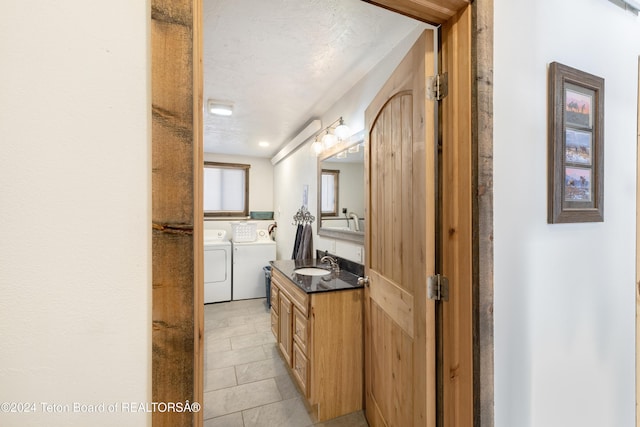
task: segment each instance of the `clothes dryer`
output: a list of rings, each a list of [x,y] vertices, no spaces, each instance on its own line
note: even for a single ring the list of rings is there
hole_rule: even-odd
[[[204,304],[231,300],[232,282],[232,262],[231,243],[227,238],[225,230],[204,230]]]

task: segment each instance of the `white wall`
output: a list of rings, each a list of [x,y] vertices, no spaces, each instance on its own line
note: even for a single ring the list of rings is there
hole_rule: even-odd
[[[494,114],[495,340],[495,418],[497,427],[558,426],[633,426],[635,409],[635,301],[634,292],[636,141],[637,117],[638,56],[640,52],[640,19],[605,0],[495,0]],[[547,197],[547,65],[554,60],[602,77],[605,81],[604,223],[549,225],[546,221]]]
[[[277,232],[277,259],[291,259],[296,230],[296,226],[292,224],[294,215],[303,205],[303,193],[306,185],[308,189],[307,206],[313,216],[317,217],[317,158],[309,144],[305,144],[274,167],[274,197],[275,219],[278,225]],[[316,222],[313,223],[314,236],[314,251],[317,247]]]
[[[148,1],[115,0],[106,7],[94,1],[68,0],[64,2],[5,0],[0,15],[0,139],[2,147],[0,165],[0,402],[34,402],[36,413],[10,414],[0,410],[0,426],[150,426],[150,415],[125,413],[102,414],[44,413],[41,402],[64,405],[151,401],[150,177],[149,46]]]

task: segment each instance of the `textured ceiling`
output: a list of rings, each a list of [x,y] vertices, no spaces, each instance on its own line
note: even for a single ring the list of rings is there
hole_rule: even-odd
[[[204,100],[213,99],[234,102],[234,114],[230,117],[216,117],[204,111],[204,152],[271,157],[312,119],[319,117],[385,56],[418,25],[416,21],[357,0],[204,0]],[[267,148],[258,147],[258,141],[268,141],[271,145]]]

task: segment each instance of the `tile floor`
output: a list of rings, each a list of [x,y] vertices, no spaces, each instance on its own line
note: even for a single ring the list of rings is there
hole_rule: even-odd
[[[276,347],[276,343],[270,328],[270,316],[265,299],[255,299],[205,305],[205,334],[204,423],[204,427],[306,427],[311,426],[334,427],[368,427],[362,411],[322,423],[315,422],[307,410],[302,397],[289,374]]]

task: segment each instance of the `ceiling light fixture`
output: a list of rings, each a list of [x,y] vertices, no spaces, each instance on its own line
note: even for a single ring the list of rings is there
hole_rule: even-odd
[[[207,103],[207,108],[210,113],[215,115],[224,116],[228,116],[232,115],[233,111],[233,104],[229,102],[218,101],[209,99]]]
[[[269,142],[265,141],[261,141],[257,144],[261,147],[268,147],[270,145]]]
[[[316,132],[313,136],[315,139],[311,146],[316,155],[319,155],[322,151],[331,147],[338,143],[339,141],[343,141],[347,139],[351,136],[351,132],[348,126],[344,124],[344,119],[341,117],[328,126]]]

